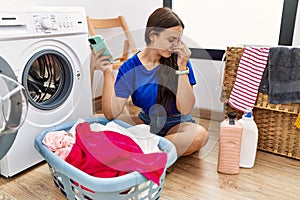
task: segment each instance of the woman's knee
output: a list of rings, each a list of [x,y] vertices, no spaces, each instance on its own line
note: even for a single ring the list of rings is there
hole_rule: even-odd
[[[194,139],[196,139],[199,146],[201,148],[207,143],[208,139],[208,131],[203,127],[199,125],[198,125],[196,133],[196,138]]]
[[[186,124],[181,124],[181,126],[174,127],[170,129],[170,130],[165,137],[174,143],[177,149],[179,157],[180,156],[185,156],[190,155],[195,152],[200,150],[206,143],[208,139],[208,134],[207,130],[203,127],[197,124],[191,123],[184,123]]]
[[[208,139],[208,134],[207,130],[203,127],[199,125],[195,125],[195,127],[193,127],[190,131],[191,137],[192,135],[193,139],[192,145],[194,149],[198,149],[198,150],[203,147],[206,143]]]
[[[191,132],[189,133],[192,135],[193,139],[190,145],[182,155],[183,156],[187,156],[192,154],[193,153],[198,151],[207,143],[208,139],[208,133],[206,129],[199,125],[198,124],[196,129],[193,128],[193,132]],[[194,133],[192,134],[190,133]]]

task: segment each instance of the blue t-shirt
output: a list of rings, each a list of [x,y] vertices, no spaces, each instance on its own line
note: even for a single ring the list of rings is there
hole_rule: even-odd
[[[158,67],[155,68],[149,71],[143,65],[136,54],[135,54],[120,66],[117,76],[116,81],[114,86],[116,95],[117,97],[126,98],[131,96],[133,104],[138,107],[142,108],[144,112],[148,113],[149,109],[156,104],[156,100],[158,91],[158,78],[156,74]],[[195,77],[193,71],[190,61],[188,61],[187,66],[189,69],[189,73],[188,75],[191,85],[195,85],[196,83]],[[180,112],[176,109],[174,109],[172,114],[176,114]]]

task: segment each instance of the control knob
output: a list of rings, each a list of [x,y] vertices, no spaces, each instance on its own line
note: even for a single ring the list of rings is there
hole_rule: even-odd
[[[50,18],[46,17],[47,18],[42,18],[41,21],[41,25],[43,29],[51,29],[52,27],[52,22]]]

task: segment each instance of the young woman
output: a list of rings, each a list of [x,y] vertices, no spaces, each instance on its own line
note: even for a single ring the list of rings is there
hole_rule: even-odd
[[[104,75],[104,80],[102,102],[102,106],[105,117],[110,120],[118,117],[122,112],[127,102],[129,97],[131,97],[134,105],[141,108],[141,112],[136,116],[132,118],[135,123],[142,123],[149,124],[151,132],[169,139],[176,147],[179,156],[184,156],[189,155],[197,151],[206,144],[208,137],[208,133],[202,126],[195,124],[191,114],[195,101],[195,96],[193,90],[193,86],[196,82],[191,64],[189,60],[191,53],[189,49],[181,39],[184,25],[179,17],[170,8],[158,8],[149,16],[145,33],[146,48],[140,51],[125,62],[119,69],[116,79],[113,74],[111,64],[108,60],[108,56],[101,56],[102,50],[96,54],[92,53],[92,67],[102,70]]]

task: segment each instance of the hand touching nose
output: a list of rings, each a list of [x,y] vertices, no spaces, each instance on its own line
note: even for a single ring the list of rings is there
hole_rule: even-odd
[[[187,46],[183,41],[179,41],[177,45],[175,46],[174,47],[174,52],[178,54],[178,58],[177,61],[179,68],[179,70],[185,70],[187,62],[190,58],[191,54],[191,52],[189,48]]]

